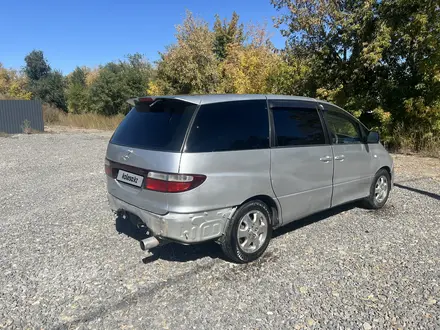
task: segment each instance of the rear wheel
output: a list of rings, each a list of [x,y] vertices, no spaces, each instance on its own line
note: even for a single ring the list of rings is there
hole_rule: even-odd
[[[377,172],[370,188],[370,195],[364,201],[365,207],[372,209],[378,209],[384,206],[388,199],[391,187],[391,180],[390,175],[386,169],[382,169]]]
[[[272,229],[270,211],[266,204],[258,200],[254,200],[242,205],[228,222],[224,235],[221,240],[222,249],[226,256],[233,261],[240,263],[245,263],[253,261],[257,259],[263,254],[267,247],[272,236]]]

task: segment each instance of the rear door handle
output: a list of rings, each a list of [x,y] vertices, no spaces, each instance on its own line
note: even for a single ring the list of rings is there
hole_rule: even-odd
[[[324,156],[326,157],[322,157],[321,156],[320,161],[327,163],[331,161],[329,160],[333,159],[329,156]]]
[[[338,155],[333,158],[336,160],[343,161],[345,158],[345,156],[343,155]]]

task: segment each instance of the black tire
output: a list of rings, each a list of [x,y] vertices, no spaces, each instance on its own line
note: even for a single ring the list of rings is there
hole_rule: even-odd
[[[227,258],[237,263],[246,263],[251,262],[259,258],[266,250],[272,236],[272,223],[271,214],[267,205],[259,200],[254,200],[248,202],[240,207],[234,214],[232,218],[228,222],[226,227],[224,236],[222,237],[220,241],[222,249]],[[241,238],[238,237],[238,230],[244,217],[251,212],[260,212],[267,220],[267,233],[263,243],[261,245],[255,252],[245,252],[240,244]],[[263,239],[264,236],[260,237]]]
[[[363,200],[363,204],[366,208],[371,209],[379,209],[383,207],[386,203],[388,199],[391,188],[391,180],[390,175],[388,171],[384,169],[380,169],[376,174],[371,185],[370,190],[370,195],[366,198]],[[386,194],[383,199],[378,200],[376,197],[376,186],[381,178],[385,177],[386,181],[387,189]]]

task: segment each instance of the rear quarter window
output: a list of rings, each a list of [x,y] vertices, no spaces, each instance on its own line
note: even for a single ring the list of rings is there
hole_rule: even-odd
[[[258,149],[269,148],[269,127],[268,114],[266,104],[266,100],[250,100],[246,101],[238,101],[217,103],[202,105],[199,109],[186,144],[185,152],[211,152]]]
[[[179,100],[169,99],[160,99],[151,104],[141,102],[132,109],[116,130],[110,142],[114,144],[150,150],[180,152],[186,132],[197,105]]]

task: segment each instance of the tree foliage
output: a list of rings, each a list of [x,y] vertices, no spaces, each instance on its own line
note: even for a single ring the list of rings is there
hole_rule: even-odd
[[[60,71],[52,71],[45,77],[36,82],[34,91],[35,95],[38,95],[38,98],[44,102],[52,105],[56,107],[65,111],[67,110],[67,106],[65,94],[64,90],[65,88],[65,78]]]
[[[0,99],[23,99],[27,100],[31,99],[32,93],[27,90],[27,80],[26,76],[15,70],[11,69],[5,69],[0,62]]]
[[[234,10],[231,20],[228,22],[225,18],[222,23],[219,15],[215,15],[215,21],[213,29],[214,35],[214,52],[219,60],[224,60],[227,56],[227,50],[229,45],[240,45],[244,42],[246,37],[244,30],[244,25],[239,23],[239,16]]]
[[[284,13],[275,21],[277,26],[282,28],[283,35],[287,37],[289,49],[295,57],[310,60],[308,76],[310,95],[330,100],[350,110],[373,124],[378,121],[384,133],[391,137],[391,128],[400,123],[407,128],[439,134],[439,108],[440,94],[439,88],[440,46],[440,1],[420,0],[374,0],[364,1],[354,0],[340,1],[318,0],[272,0],[273,5]],[[375,114],[370,120],[365,114],[371,111]]]
[[[38,50],[34,50],[25,57],[26,65],[23,70],[28,79],[28,89],[34,97],[44,102],[55,106],[66,111],[67,107],[64,91],[65,85],[64,77],[60,71],[52,71],[44,56],[42,51]]]
[[[283,50],[278,56],[278,62],[273,73],[269,78],[269,83],[271,86],[271,92],[275,94],[311,96],[311,92],[314,88],[313,82],[310,78],[311,69],[310,60],[307,58],[294,56],[290,50]]]
[[[37,81],[42,79],[48,75],[52,71],[44,56],[43,52],[40,50],[34,50],[25,57],[25,61],[26,65],[24,69],[25,73],[31,81]]]
[[[310,96],[331,101],[350,111],[371,127],[381,129],[383,140],[399,146],[410,140],[412,149],[424,149],[430,141],[440,141],[440,0],[270,0],[280,14],[274,21],[287,41],[283,50],[274,49],[265,26],[243,24],[235,11],[229,19],[221,19],[217,14],[211,29],[207,22],[188,12],[182,24],[177,26],[175,43],[167,47],[154,68],[140,54],[130,55],[122,61],[108,63],[97,68],[78,67],[65,78],[60,72],[52,70],[42,51],[34,50],[25,57],[25,66],[21,72],[0,67],[0,98],[38,99],[73,113],[93,112],[108,115],[124,113],[129,109],[125,102],[128,98],[141,95],[227,93],[269,93]]]
[[[225,20],[221,21],[217,15],[212,32],[207,23],[202,20],[195,18],[189,11],[183,23],[177,27],[177,43],[169,46],[166,52],[162,54],[157,66],[157,77],[149,86],[148,93],[153,95],[164,94],[192,94],[215,93],[262,93],[273,90],[272,83],[277,81],[271,77],[277,72],[277,67],[281,62],[280,58],[274,52],[265,27],[250,26],[245,30],[244,25],[239,23],[239,16],[234,12],[230,21]]]
[[[69,75],[67,77],[67,82],[66,95],[68,102],[68,111],[72,113],[83,113],[89,111],[89,98],[87,85],[86,81],[88,72],[87,68],[76,67],[74,71]]]
[[[127,98],[143,95],[145,94],[152,74],[152,68],[150,64],[144,60],[140,54],[127,55],[127,60],[116,63],[111,62],[100,68],[96,77],[91,83],[89,89],[89,103],[90,111],[106,115],[114,115],[118,113],[127,113],[129,108],[126,102]]]
[[[232,93],[273,93],[278,92],[282,89],[280,85],[281,80],[276,78],[280,76],[287,65],[282,56],[276,53],[268,35],[267,29],[265,25],[248,25],[245,33],[246,37],[242,42],[232,42],[227,45],[227,56],[219,65],[222,79],[221,88],[221,92]]]
[[[177,43],[168,47],[166,52],[160,54],[161,58],[157,65],[157,79],[154,85],[155,89],[165,94],[177,94],[181,93],[186,94],[215,93],[219,85],[218,61],[214,53],[214,35],[210,30],[206,22],[193,16],[191,12],[187,12],[187,15],[182,25],[178,25],[176,35]]]
[[[65,77],[60,71],[52,70],[44,56],[42,51],[34,50],[25,57],[26,66],[22,69],[25,76],[21,76],[15,72],[6,70],[0,67],[0,95],[5,94],[11,98],[15,92],[18,98],[28,98],[32,97],[50,105],[74,114],[92,112],[107,115],[114,115],[120,113],[125,113],[130,109],[126,102],[128,98],[145,94],[149,83],[154,73],[154,67],[139,54],[128,55],[125,60],[117,62],[111,62],[98,68],[92,69],[85,67],[76,67],[74,71]],[[14,87],[18,82],[22,85],[25,93],[19,94],[19,89]],[[15,81],[15,85],[10,82]]]
[[[229,44],[227,48],[228,55],[220,65],[220,69],[222,76],[222,80],[221,91],[228,93],[236,93],[240,94],[249,93],[271,93],[275,87],[273,85],[274,79],[272,79],[277,73],[279,68],[282,64],[281,58],[274,53],[269,47],[264,44],[260,45],[256,44],[252,41],[249,45],[244,45],[233,43]]]

